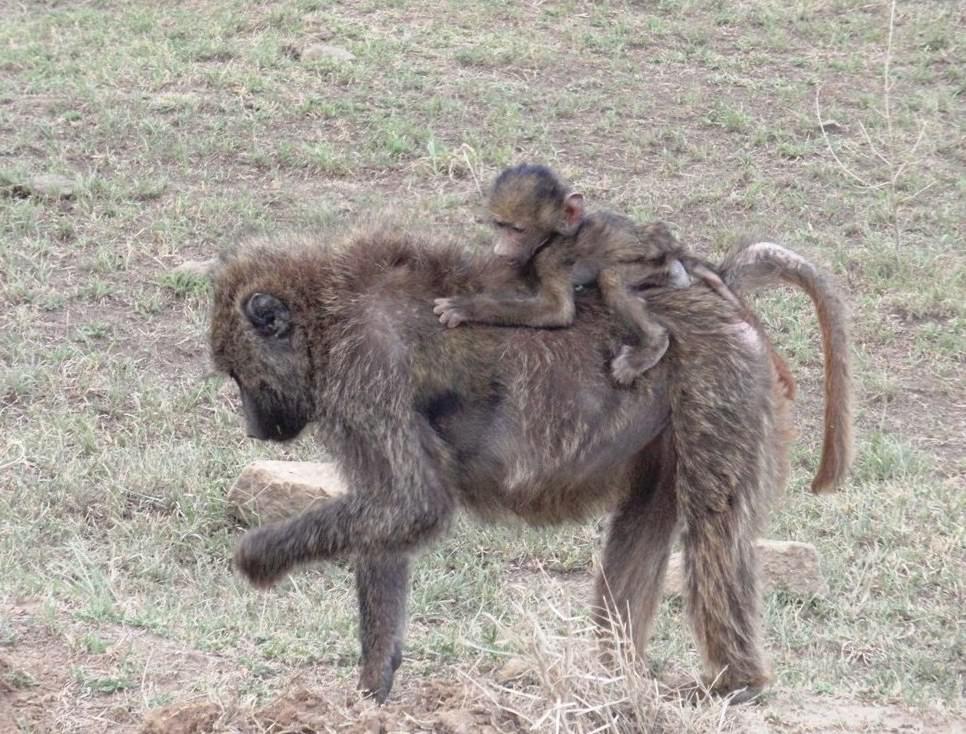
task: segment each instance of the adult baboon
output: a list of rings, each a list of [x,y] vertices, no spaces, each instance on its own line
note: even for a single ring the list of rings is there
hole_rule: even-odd
[[[610,361],[628,335],[591,289],[578,294],[574,326],[556,330],[489,327],[441,328],[430,308],[439,293],[471,292],[483,287],[488,265],[453,247],[441,247],[389,228],[372,228],[331,247],[322,236],[303,235],[256,240],[225,259],[216,275],[210,337],[214,363],[240,387],[250,436],[285,441],[316,421],[321,442],[336,457],[352,491],[292,519],[251,530],[238,545],[235,563],[254,585],[270,586],[301,562],[349,556],[354,560],[359,595],[362,660],[360,687],[382,701],[388,694],[401,658],[410,553],[442,533],[457,508],[467,508],[486,518],[517,517],[536,524],[581,519],[598,510],[614,509],[603,557],[596,609],[609,608],[632,628],[635,644],[643,651],[674,534],[683,526],[690,616],[708,678],[719,692],[758,692],[768,679],[758,632],[758,590],[753,543],[768,496],[781,478],[785,458],[784,388],[776,382],[769,344],[738,300],[723,298],[705,285],[648,291],[648,306],[668,325],[672,338],[666,357],[628,389],[616,389],[608,374]],[[824,311],[823,332],[843,333],[839,311]],[[846,466],[836,464],[829,472],[840,479]],[[840,452],[823,456],[823,462],[844,458]]]

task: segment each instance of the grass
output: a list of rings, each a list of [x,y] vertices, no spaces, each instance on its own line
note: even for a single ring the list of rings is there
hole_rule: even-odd
[[[888,4],[844,0],[816,5],[675,0],[652,3],[445,4],[432,10],[387,0],[340,5],[310,0],[287,0],[262,7],[235,0],[213,0],[183,8],[142,2],[11,8],[0,28],[0,458],[0,650],[2,680],[22,693],[57,689],[63,703],[51,715],[71,732],[103,728],[104,718],[134,730],[146,709],[195,694],[249,707],[271,700],[301,674],[351,686],[356,659],[354,593],[346,567],[332,566],[301,572],[270,594],[254,593],[229,572],[228,560],[239,531],[225,515],[224,494],[242,466],[255,458],[319,459],[309,437],[285,447],[251,444],[239,428],[237,397],[210,373],[206,352],[207,284],[172,270],[185,259],[204,260],[252,231],[350,220],[382,206],[406,206],[429,224],[479,242],[479,187],[506,163],[541,159],[563,170],[593,202],[669,222],[697,252],[716,259],[744,232],[768,233],[831,269],[849,295],[853,314],[860,451],[847,491],[818,500],[804,490],[816,461],[821,367],[815,319],[804,297],[766,293],[755,305],[802,384],[793,480],[775,510],[768,536],[816,543],[831,590],[826,598],[766,597],[765,628],[777,690],[953,710],[962,705],[964,645],[963,356],[966,352],[962,156],[957,147],[963,78],[953,8],[937,0],[899,5],[892,54],[894,124],[899,141],[915,140],[922,120],[928,129],[895,192],[903,199],[901,249],[896,257],[893,209],[884,191],[851,184],[829,154],[814,116],[815,87],[821,85],[822,118],[839,121],[856,156],[859,126],[878,131]],[[598,533],[593,524],[544,532],[466,524],[416,565],[408,659],[400,680],[454,671],[489,686],[506,656],[560,658],[560,641],[531,649],[526,618],[545,604],[548,575],[577,601],[563,616],[587,622],[579,585],[596,557]],[[697,669],[679,601],[664,602],[650,655],[657,670]],[[63,174],[82,182],[71,200],[14,195],[18,183],[41,172]],[[355,60],[302,62],[290,51],[321,41],[348,49]],[[17,725],[27,732],[48,725],[25,709]],[[864,172],[876,172],[875,161],[848,160]]]

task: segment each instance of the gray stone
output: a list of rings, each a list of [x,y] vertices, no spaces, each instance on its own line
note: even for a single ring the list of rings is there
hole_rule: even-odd
[[[245,524],[252,525],[280,520],[302,512],[317,502],[346,493],[345,483],[333,463],[264,460],[254,462],[245,468],[228,493],[226,500],[230,512]]]
[[[14,186],[14,192],[24,196],[34,196],[55,199],[67,199],[72,198],[83,188],[81,180],[55,174],[40,174],[30,178],[24,182]]]
[[[205,277],[209,277],[212,271],[218,262],[217,257],[199,261],[186,261],[174,268],[172,272],[176,274],[182,274],[190,276]]]
[[[301,51],[301,60],[305,62],[310,62],[320,60],[328,60],[338,62],[348,62],[355,59],[355,55],[351,52],[341,47],[323,43],[309,45]]]
[[[760,565],[763,588],[767,590],[780,590],[803,596],[823,595],[828,593],[827,584],[819,569],[817,551],[812,544],[791,541],[759,540],[756,544]],[[671,596],[682,596],[685,589],[683,559],[681,553],[675,553],[671,557],[664,586],[664,594]]]

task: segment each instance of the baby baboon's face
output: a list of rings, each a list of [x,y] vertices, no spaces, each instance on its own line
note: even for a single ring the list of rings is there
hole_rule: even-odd
[[[579,193],[570,193],[552,171],[544,167],[524,165],[505,170],[494,183],[488,201],[488,209],[498,235],[494,248],[495,254],[520,262],[527,262],[554,235],[570,236],[575,233],[584,217],[583,198]]]

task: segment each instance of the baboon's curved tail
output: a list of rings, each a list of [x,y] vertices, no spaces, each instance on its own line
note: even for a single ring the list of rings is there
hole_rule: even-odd
[[[758,242],[744,247],[729,255],[722,264],[721,275],[726,285],[740,294],[785,282],[806,292],[814,303],[821,329],[825,371],[825,431],[820,466],[810,488],[816,493],[824,493],[835,489],[842,481],[852,460],[852,429],[850,369],[846,306],[829,276],[792,250],[770,242]]]

